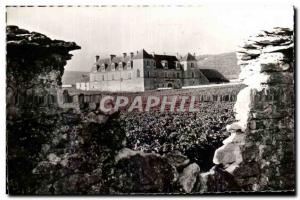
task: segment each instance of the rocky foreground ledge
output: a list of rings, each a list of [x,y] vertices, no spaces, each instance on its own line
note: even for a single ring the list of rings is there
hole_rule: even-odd
[[[59,53],[67,55],[69,51],[75,50],[81,48],[74,42],[66,42],[62,40],[53,40],[48,37],[47,36],[40,33],[34,32],[30,32],[24,29],[22,29],[17,26],[7,26],[6,30],[7,44],[7,53],[16,55],[14,54],[17,53],[23,54],[32,53],[38,53],[37,57],[38,56],[43,53]],[[26,50],[30,51],[31,52],[26,52]]]

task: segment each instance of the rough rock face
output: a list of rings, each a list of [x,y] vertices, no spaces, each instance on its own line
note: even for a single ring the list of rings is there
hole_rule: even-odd
[[[222,164],[224,170],[234,176],[234,178],[241,190],[255,191],[294,190],[295,186],[294,127],[294,73],[293,31],[287,28],[274,28],[274,29],[260,32],[256,35],[249,38],[240,48],[237,53],[238,61],[241,68],[241,72],[240,77],[247,86],[238,94],[237,101],[235,105],[236,119],[238,121],[226,127],[231,132],[231,136],[224,141],[224,145],[215,152],[214,161],[215,164]],[[210,191],[209,187],[206,191]]]
[[[107,119],[96,123],[92,121],[88,121],[89,118],[84,117],[90,113],[86,113],[80,118],[74,118],[74,115],[68,114],[63,117],[62,122],[53,133],[52,140],[42,146],[41,158],[37,165],[31,172],[38,178],[40,185],[35,193],[40,194],[104,194],[108,192],[105,181],[107,180],[108,174],[114,163],[114,158],[117,153],[124,145],[125,134],[116,119],[117,115],[106,116]]]
[[[67,42],[59,40],[53,40],[42,34],[21,29],[16,26],[7,26],[6,30],[7,42],[7,115],[8,119],[16,117],[22,113],[22,109],[37,107],[43,107],[56,104],[56,89],[61,84],[61,80],[67,60],[71,59],[72,55],[68,52],[81,48],[73,42]]]
[[[112,169],[110,179],[110,193],[167,193],[174,192],[174,185],[177,179],[177,173],[175,167],[168,163],[167,159],[159,155],[151,153],[145,153],[129,150],[131,149],[123,149],[116,157],[116,163]]]
[[[195,163],[194,163],[192,164],[191,164],[185,168],[184,169],[182,173],[179,177],[179,182],[182,187],[183,188],[185,192],[190,193],[193,191],[195,191],[194,189],[197,182],[199,178],[200,171],[200,167]]]

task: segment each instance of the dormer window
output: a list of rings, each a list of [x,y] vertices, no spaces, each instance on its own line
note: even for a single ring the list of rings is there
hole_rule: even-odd
[[[101,67],[101,72],[104,72],[105,70],[105,64],[102,64]]]
[[[131,62],[129,60],[126,64],[126,69],[130,69],[131,67]]]
[[[168,61],[164,60],[162,60],[161,63],[163,67],[163,68],[167,69],[168,67]]]
[[[116,65],[117,64],[113,63],[111,65],[111,71],[115,71]]]
[[[118,65],[118,70],[123,70],[123,62],[120,62]]]

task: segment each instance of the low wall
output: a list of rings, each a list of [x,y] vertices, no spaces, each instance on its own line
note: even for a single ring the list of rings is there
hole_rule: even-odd
[[[217,102],[236,101],[236,97],[238,93],[246,85],[240,84],[222,84],[210,86],[211,85],[204,86],[197,88],[178,89],[162,90],[157,90],[141,92],[132,93],[128,92],[123,92],[115,93],[95,91],[81,91],[72,89],[66,90],[58,90],[58,102],[60,107],[65,108],[79,108],[80,103],[84,103],[91,104],[100,103],[101,99],[106,95],[117,96],[127,96],[131,102],[136,96],[141,96],[145,105],[148,96],[158,96],[156,97],[169,96],[169,97],[176,96],[180,97],[183,96],[195,96],[196,102]],[[68,97],[64,96],[64,92],[68,95]],[[82,95],[82,98],[78,97]]]

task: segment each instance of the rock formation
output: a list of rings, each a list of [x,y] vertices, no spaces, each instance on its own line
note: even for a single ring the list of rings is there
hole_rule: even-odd
[[[9,119],[17,116],[15,115],[20,115],[23,108],[43,107],[56,104],[56,96],[57,88],[61,83],[61,78],[64,72],[64,67],[68,61],[73,56],[68,52],[81,48],[73,42],[67,42],[59,40],[53,40],[42,34],[21,29],[16,26],[7,26],[6,30],[7,40],[7,115]]]
[[[7,116],[7,140],[8,190],[9,194],[33,194],[38,186],[38,178],[30,172],[37,165],[42,149],[42,144],[48,143],[53,137],[55,129],[60,126],[59,122],[60,118],[56,102],[56,95],[57,89],[61,83],[61,79],[66,63],[72,56],[69,52],[81,48],[73,42],[67,42],[59,40],[53,40],[42,34],[25,30],[15,26],[7,26],[6,30],[7,42],[7,75],[7,102],[6,106]],[[48,156],[52,163],[58,162],[58,158],[54,153]],[[43,146],[47,149],[49,147]]]
[[[262,31],[256,35],[249,38],[237,51],[238,63],[241,68],[240,78],[248,86],[238,93],[237,101],[235,105],[235,113],[236,122],[227,126],[227,130],[231,132],[231,136],[224,141],[223,146],[216,150],[213,162],[218,165],[223,165],[223,169],[233,176],[239,187],[239,190],[256,191],[295,190],[295,185],[294,118],[294,73],[293,31],[287,28],[276,28],[266,31]]]

